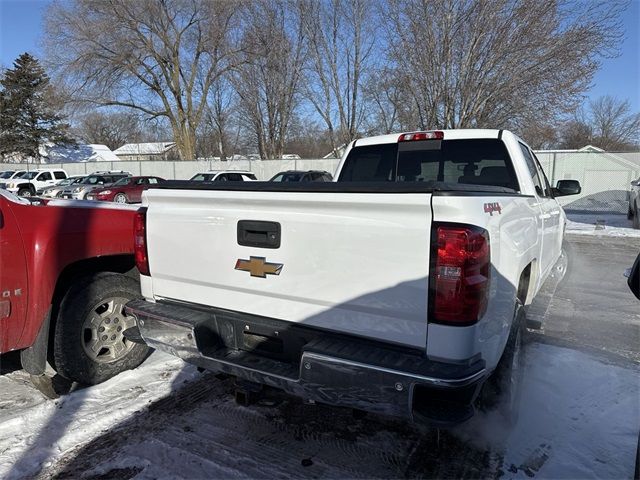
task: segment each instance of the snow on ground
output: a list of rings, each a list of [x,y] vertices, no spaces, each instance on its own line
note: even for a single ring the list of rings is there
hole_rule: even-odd
[[[342,409],[277,400],[247,407],[236,405],[231,396],[232,385],[165,355],[156,353],[139,369],[121,375],[101,385],[80,390],[56,401],[45,401],[25,383],[27,378],[21,371],[0,376],[0,478],[72,478],[102,476],[106,478],[181,478],[368,477],[433,476],[528,478],[631,478],[640,421],[638,365],[625,368],[607,363],[585,353],[541,343],[528,344],[524,388],[519,420],[511,430],[497,415],[478,415],[469,423],[441,435],[439,452],[432,433],[372,415],[358,420]]]
[[[640,230],[633,229],[632,225],[632,221],[627,219],[626,215],[618,214],[603,214],[593,213],[587,214],[567,213],[568,220],[567,227],[567,233],[574,234],[603,236],[626,237],[640,237]]]
[[[527,353],[527,367],[519,418],[513,430],[509,432],[503,466],[506,471],[506,478],[528,478],[534,473],[542,478],[631,478],[634,466],[636,444],[640,430],[640,385],[638,368],[627,369],[603,363],[582,352],[540,344],[530,344]],[[482,440],[495,443],[495,417],[487,415],[475,418],[462,428],[471,441]]]
[[[76,391],[55,401],[46,400],[31,386],[27,375],[21,371],[0,377],[0,478],[30,478],[41,466],[48,469],[60,454],[92,439],[171,391],[172,382],[179,373],[187,380],[196,375],[195,371],[180,372],[183,362],[168,355],[154,354],[141,368],[127,372],[101,385]]]

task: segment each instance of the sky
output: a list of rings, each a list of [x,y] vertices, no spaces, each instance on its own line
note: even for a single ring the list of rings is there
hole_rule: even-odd
[[[603,59],[601,67],[594,77],[592,89],[586,94],[590,98],[596,98],[603,95],[612,95],[621,99],[628,99],[634,112],[640,111],[640,0],[633,0],[624,15],[625,38],[619,58]],[[39,45],[43,29],[43,20],[49,0],[0,0],[0,66],[10,67],[17,56],[26,51],[38,56],[41,52]]]

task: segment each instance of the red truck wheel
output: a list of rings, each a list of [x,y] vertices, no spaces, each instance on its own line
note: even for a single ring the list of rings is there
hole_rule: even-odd
[[[102,382],[126,370],[134,368],[141,364],[148,354],[148,347],[130,341],[121,334],[128,328],[134,326],[134,319],[124,315],[124,306],[128,301],[140,297],[138,283],[133,279],[124,275],[113,273],[99,273],[90,277],[78,280],[69,290],[62,301],[54,332],[54,356],[55,368],[60,375],[70,380],[91,385]]]

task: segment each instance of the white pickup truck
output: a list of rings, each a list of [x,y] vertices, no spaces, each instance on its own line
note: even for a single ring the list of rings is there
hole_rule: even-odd
[[[489,405],[499,392],[513,406],[521,343],[525,323],[524,306],[531,302],[561,255],[566,216],[554,196],[580,192],[576,181],[564,181],[551,189],[534,153],[523,141],[507,130],[445,130],[378,136],[351,142],[332,182],[287,184],[258,182],[218,184],[171,182],[145,192],[136,225],[135,246],[144,300],[129,302],[127,311],[138,318],[139,334],[149,346],[171,353],[204,368],[233,375],[244,381],[276,387],[309,400],[445,424],[455,424],[471,417],[479,395]]]

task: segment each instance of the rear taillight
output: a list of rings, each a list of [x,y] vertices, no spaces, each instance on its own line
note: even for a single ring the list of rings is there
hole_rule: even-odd
[[[434,224],[434,243],[430,286],[431,305],[429,322],[460,326],[474,324],[480,319],[486,310],[489,288],[490,256],[489,236],[486,230],[473,226],[454,224]]]
[[[146,239],[146,209],[143,208],[137,211],[134,220],[134,254],[136,266],[141,275],[150,275]]]
[[[414,132],[401,134],[398,139],[398,142],[402,142],[424,140],[442,140],[444,137],[444,131],[424,131],[422,132]]]

